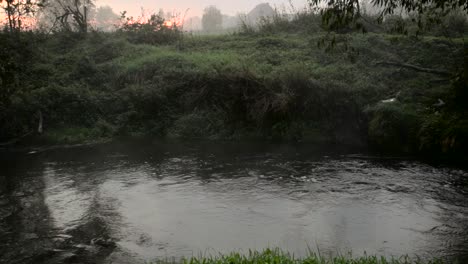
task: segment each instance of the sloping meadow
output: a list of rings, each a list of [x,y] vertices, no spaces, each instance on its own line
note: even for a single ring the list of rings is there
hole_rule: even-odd
[[[13,106],[19,114],[30,115],[39,108],[44,115],[46,135],[52,140],[65,141],[80,141],[87,138],[105,138],[123,135],[147,135],[176,138],[231,139],[256,139],[330,142],[357,145],[369,142],[378,147],[398,151],[413,151],[421,148],[420,135],[424,134],[424,120],[443,114],[445,110],[434,106],[440,100],[447,104],[452,85],[448,77],[398,66],[398,62],[451,72],[462,59],[462,42],[456,39],[451,41],[434,37],[415,39],[390,35],[370,34],[357,34],[337,37],[334,48],[327,50],[317,46],[324,35],[280,34],[268,34],[208,36],[186,36],[173,44],[157,46],[131,43],[117,34],[93,33],[85,39],[72,38],[67,41],[52,38],[40,44],[42,55],[34,65],[38,76],[31,85],[35,87],[20,95]],[[404,147],[395,149],[395,142],[400,142],[401,135],[405,135]]]

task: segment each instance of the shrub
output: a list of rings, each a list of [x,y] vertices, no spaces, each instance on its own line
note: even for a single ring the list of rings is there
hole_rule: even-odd
[[[394,103],[380,103],[373,107],[367,110],[370,117],[369,120],[368,136],[372,147],[383,151],[398,152],[405,152],[405,153],[417,150],[417,136],[420,124],[420,117],[413,109],[396,102]]]
[[[467,15],[463,11],[459,10],[460,11],[452,11],[444,18],[442,20],[435,29],[435,33],[443,36],[452,37],[461,37],[468,32],[468,24]]]
[[[44,121],[48,126],[65,125],[71,125],[89,127],[93,126],[98,119],[100,114],[97,97],[96,93],[91,91],[86,87],[80,86],[76,84],[65,87],[52,84],[50,86],[32,91],[26,98],[25,104],[30,106],[32,109],[41,110],[44,117]]]
[[[468,120],[465,118],[457,116],[448,116],[441,114],[435,114],[425,119],[419,132],[419,150],[427,155],[430,154],[436,154],[457,155],[461,154],[461,158],[468,147],[468,142],[467,138],[468,132]]]
[[[177,25],[170,25],[166,24],[166,20],[158,15],[154,14],[148,19],[141,18],[135,19],[132,17],[126,19],[122,26],[117,30],[122,33],[127,37],[130,42],[135,43],[142,43],[154,45],[163,44],[169,44],[179,40],[182,38],[182,32],[178,29]]]
[[[295,10],[294,14],[290,14],[285,11],[276,10],[275,14],[271,17],[262,17],[256,24],[250,23],[246,17],[241,18],[239,33],[242,34],[249,35],[257,33],[264,34],[275,34],[281,32],[295,33],[299,32],[308,33],[315,33],[323,31],[321,19],[321,16],[310,10],[303,10],[299,11]]]
[[[219,136],[224,130],[224,123],[222,119],[223,115],[220,113],[204,111],[199,111],[184,115],[177,119],[169,130],[168,137],[188,139],[201,138],[215,138]]]

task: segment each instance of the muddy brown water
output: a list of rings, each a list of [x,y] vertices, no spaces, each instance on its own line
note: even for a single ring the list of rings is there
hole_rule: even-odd
[[[326,254],[375,254],[389,257],[405,255],[426,259],[436,257],[468,263],[468,173],[462,170],[431,165],[412,160],[371,158],[356,154],[356,150],[335,147],[313,146],[204,143],[166,143],[147,141],[138,141],[60,149],[44,149],[36,151],[3,151],[0,155],[0,263],[143,263],[147,261],[204,255],[215,255],[219,252],[241,251],[277,247],[300,256],[307,254],[308,248]]]

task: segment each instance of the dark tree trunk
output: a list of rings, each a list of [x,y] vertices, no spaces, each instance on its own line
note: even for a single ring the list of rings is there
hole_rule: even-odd
[[[10,34],[11,33],[13,32],[13,18],[14,20],[11,8],[11,6],[10,1],[12,0],[8,0],[6,1],[7,3],[7,13],[9,25]]]

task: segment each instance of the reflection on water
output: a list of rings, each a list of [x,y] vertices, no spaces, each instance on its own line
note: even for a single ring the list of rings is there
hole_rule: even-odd
[[[411,256],[465,258],[468,254],[468,210],[465,172],[439,169],[413,161],[386,161],[352,158],[342,151],[282,146],[245,147],[236,145],[203,145],[149,144],[145,142],[45,152],[25,159],[21,169],[1,168],[11,176],[26,171],[32,174],[2,192],[20,192],[39,181],[43,210],[47,216],[48,236],[72,237],[70,244],[77,248],[91,246],[98,239],[115,242],[112,248],[98,261],[126,259],[146,261],[157,258],[188,256],[237,250],[258,249],[277,246],[301,256],[305,254],[308,246],[329,253],[377,254],[388,256],[407,254]],[[19,228],[8,234],[23,234],[26,230]],[[20,247],[11,242],[7,247]],[[35,165],[28,168],[32,159]]]

